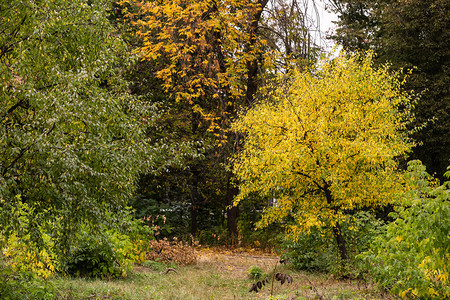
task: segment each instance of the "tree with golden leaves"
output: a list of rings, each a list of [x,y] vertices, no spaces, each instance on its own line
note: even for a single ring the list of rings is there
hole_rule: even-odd
[[[240,194],[235,203],[255,194],[275,200],[273,206],[267,207],[259,225],[263,227],[275,222],[281,222],[290,219],[295,221],[284,223],[292,239],[314,227],[330,230],[335,237],[341,259],[346,259],[348,255],[340,225],[350,213],[363,209],[383,206],[393,202],[395,194],[401,189],[400,173],[397,168],[397,159],[409,152],[413,144],[407,136],[405,128],[411,118],[409,114],[410,96],[400,91],[401,84],[396,75],[391,74],[386,66],[377,69],[373,68],[373,54],[355,55],[344,53],[336,58],[322,63],[315,70],[303,71],[293,71],[288,80],[280,84],[272,94],[266,96],[266,101],[252,108],[234,124],[234,130],[245,135],[244,149],[235,158],[234,171],[240,183]]]
[[[213,1],[175,0],[168,1],[134,0],[121,0],[121,4],[125,15],[125,19],[129,20],[140,43],[135,52],[144,62],[148,62],[153,70],[154,79],[160,82],[159,88],[165,93],[167,119],[175,118],[187,140],[193,140],[202,147],[195,147],[194,152],[207,147],[214,147],[213,159],[220,158],[221,162],[215,162],[216,166],[224,162],[229,152],[233,150],[229,129],[231,119],[239,108],[252,102],[258,86],[258,69],[260,68],[263,42],[257,33],[258,27],[262,12],[269,0],[238,1],[234,0]],[[191,197],[191,234],[196,234],[195,216],[202,200],[198,180],[205,171],[210,169],[201,166],[202,162],[193,162],[187,167],[192,173],[190,183]],[[236,224],[237,210],[234,208],[227,211],[229,232],[236,235],[237,229]],[[228,183],[224,189],[224,202],[231,203],[233,197],[236,193],[234,188]],[[214,181],[222,181],[222,177],[229,182],[232,175],[221,168],[219,178]]]
[[[217,187],[216,192],[223,191],[222,200],[216,201],[230,205],[238,190],[231,184],[232,174],[222,167],[235,149],[237,137],[229,130],[231,122],[239,110],[252,104],[266,74],[272,74],[281,69],[286,70],[286,64],[276,67],[280,60],[294,57],[291,52],[306,52],[298,47],[302,44],[300,33],[307,32],[293,16],[303,16],[299,6],[282,6],[281,2],[291,2],[278,0],[268,5],[269,0],[248,0],[242,1],[232,0],[200,1],[188,0],[122,0],[120,3],[126,20],[129,20],[138,42],[135,52],[145,64],[144,68],[151,71],[151,77],[145,81],[151,84],[159,83],[151,96],[164,94],[165,122],[171,122],[171,135],[175,131],[182,135],[178,140],[194,141],[202,147],[194,147],[193,153],[208,148],[208,161],[192,161],[183,169],[188,169],[192,175],[189,184],[192,220],[191,225],[191,233],[195,235],[196,229],[195,222],[196,210],[202,201],[199,178],[207,177],[220,185],[225,181],[225,186]],[[237,210],[233,208],[227,211],[228,230],[235,235]],[[289,55],[275,54],[281,49],[288,48],[280,45],[281,40],[293,45],[290,36],[295,37],[297,48],[289,47]],[[290,17],[297,22],[284,31]],[[217,169],[213,178],[205,172]],[[277,22],[273,19],[280,14],[285,17]],[[267,14],[269,7],[278,14]],[[298,30],[297,34],[289,34],[294,30]],[[276,25],[282,21],[284,27]],[[206,151],[199,153],[202,157]]]
[[[136,28],[136,35],[142,42],[142,46],[135,50],[142,60],[149,61],[155,65],[155,76],[163,82],[162,86],[165,92],[173,97],[175,101],[188,103],[194,111],[210,122],[210,131],[219,129],[218,118],[227,123],[227,117],[243,100],[251,101],[256,89],[256,65],[261,52],[261,39],[256,38],[256,29],[262,10],[269,0],[247,1],[226,0],[222,1],[195,1],[189,0],[155,1],[122,0],[122,4],[127,17]]]

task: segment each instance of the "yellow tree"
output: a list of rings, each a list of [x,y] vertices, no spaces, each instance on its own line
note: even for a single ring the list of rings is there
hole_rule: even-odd
[[[210,130],[223,133],[228,121],[227,116],[246,99],[250,102],[256,90],[257,62],[261,54],[263,41],[256,36],[257,27],[262,11],[268,0],[247,1],[228,0],[208,1],[180,0],[162,1],[122,0],[120,2],[124,8],[125,15],[135,27],[137,36],[143,44],[135,50],[142,60],[149,61],[155,65],[155,76],[163,82],[162,86],[165,92],[170,95],[178,102],[188,103],[193,111],[200,114],[202,118],[210,123]],[[217,120],[226,122],[218,125]]]
[[[267,208],[259,225],[263,227],[289,218],[296,221],[285,224],[289,233],[293,238],[315,226],[330,230],[334,236],[342,259],[347,259],[346,245],[340,226],[349,212],[385,205],[393,201],[395,193],[401,188],[396,159],[408,152],[413,144],[405,134],[405,127],[411,117],[408,112],[410,96],[400,91],[401,83],[396,76],[389,73],[387,65],[375,70],[372,65],[373,54],[351,55],[345,53],[332,60],[323,62],[316,70],[303,72],[294,71],[286,82],[282,84],[262,103],[251,109],[234,124],[233,129],[245,135],[245,146],[235,159],[234,171],[240,183],[240,193],[236,203],[255,193],[276,200],[273,206]]]
[[[162,89],[178,103],[187,103],[192,111],[201,115],[201,120],[209,123],[209,130],[219,135],[225,142],[231,117],[242,107],[252,104],[264,72],[270,72],[282,68],[288,68],[291,58],[310,58],[307,51],[317,51],[307,44],[309,30],[307,23],[307,8],[302,8],[294,1],[277,0],[268,7],[269,0],[120,0],[124,15],[134,28],[136,37],[142,42],[134,51],[141,59],[152,63],[155,77],[162,81]]]
[[[286,61],[292,58],[296,52],[304,54],[305,39],[300,35],[308,31],[305,27],[308,22],[300,18],[305,15],[295,1],[287,0],[270,1],[264,0],[120,0],[126,20],[129,20],[138,42],[135,52],[148,66],[144,67],[151,74],[145,83],[158,84],[157,91],[150,96],[155,98],[156,93],[164,93],[164,115],[167,121],[178,126],[174,131],[182,132],[182,139],[198,142],[203,146],[193,150],[204,149],[205,143],[209,148],[209,157],[202,162],[193,161],[188,164],[192,179],[189,184],[192,195],[190,199],[192,211],[191,233],[195,234],[196,207],[203,201],[199,186],[201,177],[205,175],[205,170],[215,170],[212,182],[223,181],[226,185],[215,189],[225,191],[221,197],[228,207],[238,190],[231,184],[232,173],[221,168],[235,148],[237,137],[229,131],[231,120],[242,107],[247,107],[253,103],[256,94],[263,81],[264,74],[272,74],[281,69],[286,70],[289,65]],[[229,232],[235,234],[237,230],[236,224],[237,212],[236,206],[227,211],[227,221]],[[282,55],[281,51],[287,51],[287,55]],[[206,151],[199,150],[202,156]],[[290,6],[282,4],[292,2]]]
[[[183,122],[181,131],[185,133],[184,138],[195,141],[202,145],[195,150],[201,152],[204,144],[214,147],[215,157],[225,158],[233,148],[233,143],[229,141],[229,127],[233,116],[238,108],[252,101],[257,88],[258,68],[263,42],[256,33],[263,9],[269,0],[219,0],[215,1],[197,0],[121,0],[126,19],[130,19],[141,45],[134,50],[143,61],[149,62],[154,70],[154,77],[161,83],[161,87],[169,100],[168,106],[175,109],[165,108],[170,118],[174,116]],[[199,188],[199,179],[203,171],[201,164],[197,161],[189,164],[192,179],[190,183],[191,195],[191,233],[196,235],[196,220],[199,204],[203,202]],[[236,192],[230,183],[231,174],[221,169],[221,176],[225,177],[227,182],[224,194],[226,205],[230,205]],[[237,232],[236,220],[238,212],[235,207],[227,211],[229,232],[233,234]]]

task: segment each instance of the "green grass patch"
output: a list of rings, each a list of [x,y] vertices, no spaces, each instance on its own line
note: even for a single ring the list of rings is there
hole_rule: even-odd
[[[388,299],[380,294],[370,285],[359,284],[355,281],[341,281],[324,274],[293,271],[283,265],[277,271],[290,274],[294,279],[294,283],[282,285],[278,282],[274,281],[273,296],[270,298],[271,283],[262,288],[258,293],[248,292],[254,281],[248,277],[247,271],[251,265],[244,265],[240,267],[240,260],[234,266],[227,262],[201,262],[196,265],[177,267],[175,272],[164,272],[173,265],[146,262],[145,266],[137,266],[126,278],[118,279],[97,279],[61,277],[51,279],[50,283],[56,288],[56,299],[121,299],[125,300],[158,299],[164,300],[177,299],[197,300],[204,299],[313,299],[318,296],[324,299]],[[260,268],[265,272],[270,272],[271,265],[267,264]]]

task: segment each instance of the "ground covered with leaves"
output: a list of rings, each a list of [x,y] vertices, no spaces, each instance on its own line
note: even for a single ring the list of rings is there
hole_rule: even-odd
[[[111,280],[68,278],[53,279],[51,283],[57,289],[57,299],[205,299],[389,299],[370,284],[356,280],[338,280],[331,275],[325,274],[292,271],[288,265],[280,264],[278,256],[252,251],[235,251],[204,248],[196,251],[197,263],[181,267],[176,264],[148,262],[141,266],[136,266],[126,279]],[[276,265],[276,273],[287,274],[292,277],[292,283],[285,282],[282,286],[281,281],[275,280],[272,287],[272,275]],[[265,284],[256,292],[249,292],[253,284],[266,279]],[[260,268],[261,273],[249,271]]]

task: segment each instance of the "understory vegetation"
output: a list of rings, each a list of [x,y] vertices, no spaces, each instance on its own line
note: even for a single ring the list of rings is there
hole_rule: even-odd
[[[315,297],[326,299],[354,299],[360,297],[385,297],[389,291],[403,298],[431,298],[442,299],[449,296],[448,277],[449,244],[448,239],[448,219],[450,215],[448,182],[439,185],[425,172],[424,167],[419,161],[412,161],[405,176],[409,188],[399,196],[399,201],[387,218],[391,220],[382,221],[362,211],[341,225],[347,243],[349,258],[343,262],[333,238],[320,233],[319,229],[312,228],[309,234],[300,235],[295,241],[285,240],[281,246],[277,247],[278,255],[272,254],[270,263],[257,261],[260,265],[237,266],[242,263],[238,253],[228,252],[233,257],[226,263],[216,258],[215,264],[202,260],[202,253],[216,253],[196,243],[154,238],[157,229],[143,226],[141,222],[130,220],[130,226],[122,231],[109,230],[101,234],[80,230],[76,241],[64,261],[58,261],[51,247],[51,239],[43,233],[45,243],[39,246],[13,235],[2,240],[0,292],[5,299],[82,299],[107,297],[121,299],[137,299],[142,296],[151,299],[178,299],[183,296],[189,299],[201,299],[205,296],[220,299],[252,299],[248,289],[259,282],[260,287],[250,291],[263,292],[267,297],[277,295],[284,298],[294,294],[299,299]],[[277,287],[275,294],[270,286],[276,275],[285,277],[286,282],[301,280],[303,285]],[[323,290],[324,281],[345,285],[337,290]],[[240,277],[224,275],[224,271],[231,271],[241,267]],[[198,287],[205,284],[207,292]],[[167,285],[172,286],[173,291],[167,291]],[[371,285],[372,280],[379,285]],[[308,294],[304,289],[309,286]],[[144,288],[136,287],[145,284]]]
[[[347,48],[328,54],[316,34],[319,30],[315,16],[317,1],[265,0],[0,0],[0,299],[450,299],[450,184],[448,117],[448,44],[448,5],[442,0],[412,0],[408,1],[330,0],[326,3],[340,16],[333,39]]]

